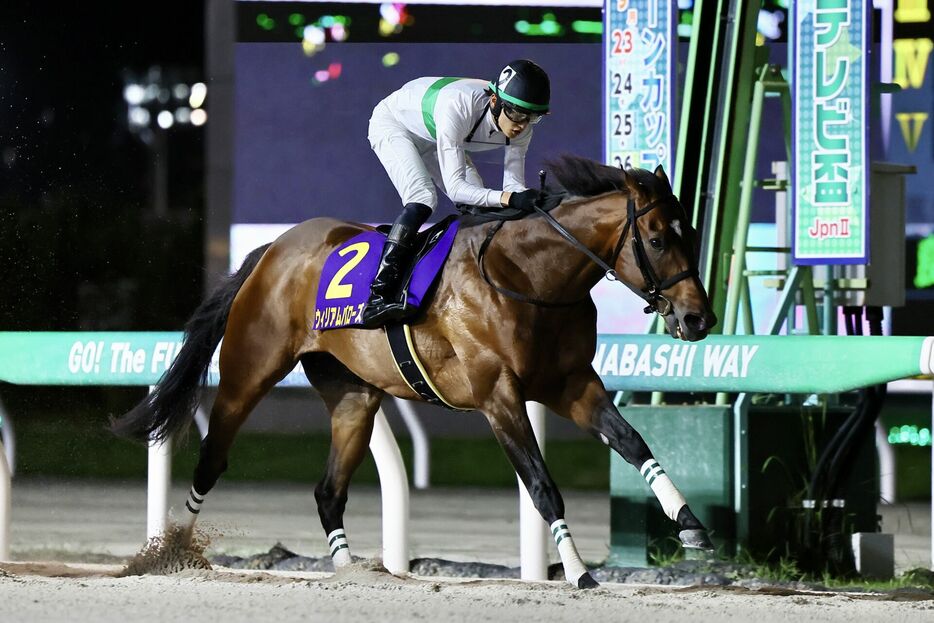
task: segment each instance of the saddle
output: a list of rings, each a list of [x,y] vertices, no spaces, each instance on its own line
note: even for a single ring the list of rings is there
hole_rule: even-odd
[[[325,261],[317,291],[312,328],[317,331],[361,325],[360,316],[369,296],[370,285],[377,272],[380,255],[392,225],[383,224],[374,231],[364,232],[345,242],[332,252]],[[403,282],[402,295],[406,297],[406,303],[417,312],[430,297],[430,291],[442,269],[459,228],[491,222],[496,223],[487,236],[484,247],[505,222],[535,216],[537,214],[509,208],[492,209],[456,203],[460,216],[449,216],[418,234],[415,240],[416,256]],[[555,202],[543,207],[548,212],[559,204]],[[550,194],[562,194],[549,189]]]
[[[326,330],[360,325],[360,315],[369,297],[370,285],[376,274],[381,253],[391,226],[382,224],[373,231],[364,232],[344,242],[329,255],[324,264],[317,290],[312,329],[317,330]],[[452,215],[419,233],[415,240],[416,251],[414,260],[404,279],[402,290],[408,304],[417,310],[430,299],[431,290],[441,271],[449,253],[460,224],[458,217]]]
[[[440,237],[457,217],[453,215],[449,215],[437,223],[424,230],[420,231],[416,236],[414,245],[417,249],[415,259],[416,263],[435,245]],[[392,224],[379,224],[375,229],[386,236],[391,232]]]

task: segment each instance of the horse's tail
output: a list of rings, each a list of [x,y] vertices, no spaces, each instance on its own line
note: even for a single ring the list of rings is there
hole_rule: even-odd
[[[229,313],[236,295],[270,245],[266,244],[252,251],[246,258],[238,271],[225,279],[197,309],[184,328],[184,343],[177,356],[150,394],[131,410],[118,419],[112,419],[110,429],[117,435],[141,441],[162,441],[186,429],[190,423],[199,401],[199,389],[206,383],[208,370],[213,355],[224,334]]]

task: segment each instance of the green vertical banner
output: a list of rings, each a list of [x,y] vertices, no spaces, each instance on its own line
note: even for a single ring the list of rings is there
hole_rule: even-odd
[[[628,169],[635,167],[652,170],[660,163],[670,174],[673,170],[673,145],[675,109],[674,100],[676,4],[662,0],[606,0],[604,15],[604,154],[606,163]]]
[[[794,99],[793,132],[794,155],[793,170],[793,259],[796,264],[863,264],[869,261],[868,183],[870,168],[868,152],[869,113],[868,98],[868,74],[869,16],[868,3],[858,0],[797,0],[793,5],[793,77]]]

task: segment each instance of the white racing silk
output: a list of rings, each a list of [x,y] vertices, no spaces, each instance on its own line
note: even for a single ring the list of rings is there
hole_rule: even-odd
[[[502,191],[518,192],[526,189],[524,175],[526,153],[533,132],[530,125],[511,141],[496,127],[492,113],[488,109],[489,96],[485,93],[486,81],[472,79],[449,79],[443,83],[439,77],[423,77],[411,81],[381,101],[375,108],[369,124],[368,139],[405,204],[412,202],[422,203],[433,209],[437,206],[436,183],[454,203],[490,207],[499,207]],[[504,147],[503,190],[486,188],[467,152],[486,151]]]

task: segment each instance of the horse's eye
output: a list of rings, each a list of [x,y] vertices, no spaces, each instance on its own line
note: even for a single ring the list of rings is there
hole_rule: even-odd
[[[659,238],[651,238],[649,242],[652,247],[657,250],[661,250],[664,246],[662,240]]]

